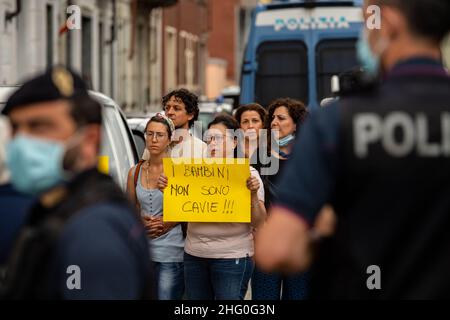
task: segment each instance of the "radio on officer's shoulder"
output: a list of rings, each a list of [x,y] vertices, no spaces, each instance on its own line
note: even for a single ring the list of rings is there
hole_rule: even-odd
[[[362,68],[359,67],[354,69],[344,72],[338,75],[338,86],[336,94],[340,96],[346,96],[368,91],[374,88],[378,83],[378,79],[375,79],[368,76]]]
[[[358,67],[331,77],[331,91],[334,95],[331,97],[327,97],[322,100],[320,104],[321,107],[327,107],[340,98],[356,94],[370,91],[374,89],[379,83],[379,79],[370,77],[366,74],[362,68]]]

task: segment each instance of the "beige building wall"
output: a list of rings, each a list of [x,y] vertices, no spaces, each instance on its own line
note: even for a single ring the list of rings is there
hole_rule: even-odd
[[[0,85],[4,85],[17,82],[17,76],[18,76],[16,71],[17,67],[17,63],[16,59],[17,53],[17,48],[16,44],[17,36],[17,30],[15,27],[15,21],[7,22],[5,20],[6,12],[14,12],[16,8],[15,1],[11,0],[0,0],[0,70]],[[6,46],[3,44],[9,44]]]
[[[150,94],[150,104],[149,111],[161,111],[162,89],[163,86],[162,81],[163,78],[162,73],[163,69],[162,60],[162,45],[163,39],[162,8],[157,8],[159,9],[154,9],[151,13],[150,47],[150,75],[149,73],[150,81],[150,88],[149,86]]]
[[[214,58],[209,58],[206,69],[206,80],[207,78],[206,87],[206,95],[209,99],[213,99],[217,97],[221,94],[222,89],[227,86],[227,63],[225,60]]]
[[[36,73],[44,71],[49,65],[62,64],[70,67],[81,74],[84,66],[89,65],[88,79],[93,90],[102,92],[115,100],[118,105],[127,107],[128,111],[133,108],[137,111],[144,111],[149,109],[151,98],[150,85],[154,87],[153,93],[157,95],[156,100],[160,100],[160,94],[161,64],[161,9],[155,14],[156,20],[152,27],[150,10],[138,10],[134,55],[130,59],[132,22],[131,15],[131,0],[117,0],[115,25],[116,37],[111,44],[113,20],[113,0],[36,0],[22,1],[21,13],[5,24],[5,12],[15,12],[16,0],[0,0],[0,71],[0,84],[7,85],[19,84]],[[60,33],[69,15],[66,10],[70,3],[81,8],[81,17],[89,18],[90,29],[72,30]],[[86,59],[86,44],[89,44],[89,59]],[[47,16],[51,11],[51,17]]]

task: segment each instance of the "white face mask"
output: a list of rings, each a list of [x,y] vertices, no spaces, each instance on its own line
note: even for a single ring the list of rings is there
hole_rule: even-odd
[[[11,182],[18,191],[32,195],[38,194],[62,182],[70,179],[74,174],[74,172],[64,170],[63,165],[67,152],[79,143],[81,136],[78,132],[65,142],[61,142],[37,138],[21,134],[14,137],[7,146],[7,164],[11,174]],[[77,153],[72,156],[77,158]],[[73,164],[76,159],[71,162]]]
[[[284,147],[290,144],[295,138],[296,137],[292,134],[290,134],[285,137],[277,140],[277,144],[281,147]]]
[[[376,77],[379,73],[381,69],[381,55],[385,52],[389,45],[389,42],[383,38],[377,40],[375,52],[370,48],[368,37],[369,37],[367,30],[363,29],[360,34],[357,44],[357,54],[359,61],[366,72],[372,77]]]

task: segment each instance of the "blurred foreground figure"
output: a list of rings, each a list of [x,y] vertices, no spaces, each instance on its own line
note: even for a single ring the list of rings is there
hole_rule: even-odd
[[[365,29],[358,44],[358,55],[368,73],[382,78],[382,83],[378,87],[341,98],[338,102],[313,114],[305,123],[291,160],[283,173],[279,188],[280,195],[269,215],[269,219],[256,238],[256,261],[259,267],[269,270],[279,269],[289,271],[309,268],[313,260],[312,298],[377,299],[402,298],[441,298],[450,296],[450,196],[450,78],[441,61],[440,44],[450,29],[450,2],[446,0],[373,0],[365,2],[364,13],[370,4],[381,7],[381,28]],[[321,233],[315,229],[317,214],[325,203],[331,203],[336,213],[337,223],[334,235],[324,242],[319,241]],[[374,17],[367,14],[368,26]]]
[[[89,97],[85,84],[78,76],[61,67],[56,67],[27,82],[11,96],[2,112],[9,117],[12,128],[12,139],[7,147],[6,156],[13,186],[21,192],[38,197],[19,236],[7,267],[6,282],[1,289],[0,295],[7,299],[138,299],[152,295],[148,247],[144,229],[125,196],[109,176],[101,174],[96,169],[101,136],[101,106]]]
[[[6,166],[6,145],[9,139],[10,134],[9,125],[6,117],[0,115],[0,273],[2,268],[2,267],[6,262],[13,243],[26,219],[29,208],[32,202],[32,197],[28,195],[18,192],[12,185],[9,180],[9,172]],[[2,277],[0,274],[0,282]]]

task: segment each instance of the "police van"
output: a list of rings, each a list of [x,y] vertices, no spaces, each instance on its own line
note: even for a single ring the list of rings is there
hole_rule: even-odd
[[[318,107],[322,99],[332,96],[331,83],[332,77],[340,73],[358,67],[356,52],[356,43],[363,24],[362,0],[347,1],[329,0],[300,0],[296,1],[273,1],[268,4],[260,4],[253,12],[251,25],[241,73],[241,89],[240,104],[257,102],[266,107],[273,100],[280,97],[289,97],[301,100],[311,108]]]

